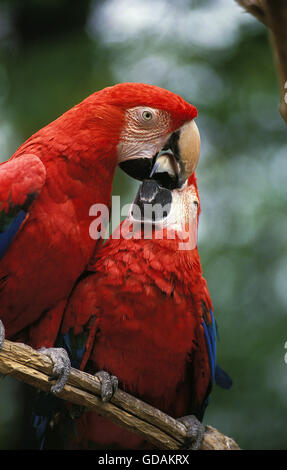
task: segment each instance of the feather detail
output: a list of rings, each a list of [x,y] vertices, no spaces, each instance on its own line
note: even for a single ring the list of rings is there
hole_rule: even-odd
[[[45,167],[37,156],[32,154],[25,154],[17,159],[12,159],[0,165],[0,259],[2,258],[8,249],[17,233],[20,229],[26,217],[30,207],[45,183],[46,175]]]
[[[217,336],[215,321],[213,313],[211,309],[210,310],[211,323],[207,323],[204,319],[203,322],[203,326],[208,352],[210,367],[212,384],[215,380],[216,356],[216,334]]]
[[[215,376],[215,380],[217,385],[218,385],[222,388],[227,390],[231,388],[233,384],[233,380],[230,377],[220,366],[216,365]]]
[[[25,219],[27,214],[25,210],[20,210],[14,217],[7,221],[8,215],[4,213],[0,214],[0,219],[2,227],[3,227],[0,233],[0,260],[3,257],[13,240],[16,234],[20,228]],[[3,224],[3,218],[5,218],[4,227]]]

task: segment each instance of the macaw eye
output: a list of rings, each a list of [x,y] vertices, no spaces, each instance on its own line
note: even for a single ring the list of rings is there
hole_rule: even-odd
[[[199,205],[198,201],[194,200],[193,203],[196,208],[197,210],[199,206]]]
[[[150,121],[153,117],[153,113],[151,111],[147,110],[146,110],[142,112],[142,116],[143,120],[148,121]]]

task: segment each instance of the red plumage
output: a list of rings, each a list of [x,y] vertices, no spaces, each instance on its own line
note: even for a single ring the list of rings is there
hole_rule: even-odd
[[[22,205],[31,195],[35,198],[30,206],[25,219],[0,263],[0,318],[4,323],[7,338],[23,340],[35,347],[53,345],[62,316],[65,301],[79,275],[83,272],[95,248],[95,241],[90,238],[89,232],[90,218],[89,209],[92,204],[99,203],[109,205],[113,178],[118,159],[117,149],[121,134],[126,124],[125,112],[128,108],[141,105],[157,107],[168,111],[171,117],[169,133],[197,115],[196,109],[178,96],[161,88],[140,84],[121,84],[95,93],[29,138],[8,161],[0,165],[0,197],[2,214],[7,213]]]
[[[168,239],[168,229],[165,229],[163,239],[116,239],[110,238],[97,254],[89,269],[90,273],[76,286],[65,313],[62,329],[62,335],[71,333],[75,336],[89,333],[89,339],[81,367],[92,373],[102,369],[117,376],[121,388],[176,418],[189,414],[195,414],[201,420],[205,405],[205,401],[211,389],[211,376],[209,359],[202,319],[211,324],[210,311],[212,307],[206,283],[202,275],[200,260],[197,248],[190,250],[179,250],[179,236],[172,240]],[[78,423],[81,439],[79,445],[86,445],[90,441],[106,448],[116,445],[125,448],[138,448],[144,445],[141,438],[135,436],[93,413],[85,413]],[[190,180],[197,194],[194,174]]]

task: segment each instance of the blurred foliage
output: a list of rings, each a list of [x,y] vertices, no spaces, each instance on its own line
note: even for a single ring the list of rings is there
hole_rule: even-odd
[[[215,388],[204,420],[234,438],[243,449],[287,449],[286,412],[287,366],[284,362],[284,345],[287,340],[286,315],[287,300],[286,281],[287,274],[286,215],[287,192],[286,187],[287,153],[286,128],[278,112],[279,95],[273,60],[267,33],[263,26],[243,12],[236,3],[227,0],[189,1],[158,0],[154,1],[111,0],[93,2],[14,0],[0,2],[0,139],[2,160],[6,160],[27,137],[94,91],[121,81],[142,81],[162,86],[180,94],[199,108],[198,124],[202,138],[202,153],[197,173],[202,206],[199,233],[199,246],[203,269],[213,301],[221,338],[218,345],[219,362],[232,376],[235,386],[228,392]],[[29,406],[25,408],[26,387],[7,377],[0,382],[0,449],[30,448],[32,444],[27,434]],[[121,194],[123,204],[130,202],[138,184],[117,170],[113,194]]]

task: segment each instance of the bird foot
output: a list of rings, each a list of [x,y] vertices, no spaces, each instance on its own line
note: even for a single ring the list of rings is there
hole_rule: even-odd
[[[39,353],[40,352],[48,356],[52,360],[53,364],[53,376],[49,377],[49,381],[57,380],[56,381],[55,385],[52,385],[51,390],[52,393],[56,394],[62,391],[69,377],[71,369],[71,363],[67,351],[63,348],[46,348],[44,347],[39,349]]]
[[[5,338],[5,329],[2,321],[0,319],[0,352],[2,349]]]
[[[118,387],[118,380],[116,376],[112,375],[105,371],[100,371],[95,374],[94,375],[99,378],[101,385],[101,397],[103,402],[106,402],[111,400]]]
[[[187,434],[186,442],[183,446],[184,449],[193,450],[199,450],[202,442],[205,429],[201,422],[193,415],[190,415],[179,418],[178,421],[184,424],[186,428]]]

